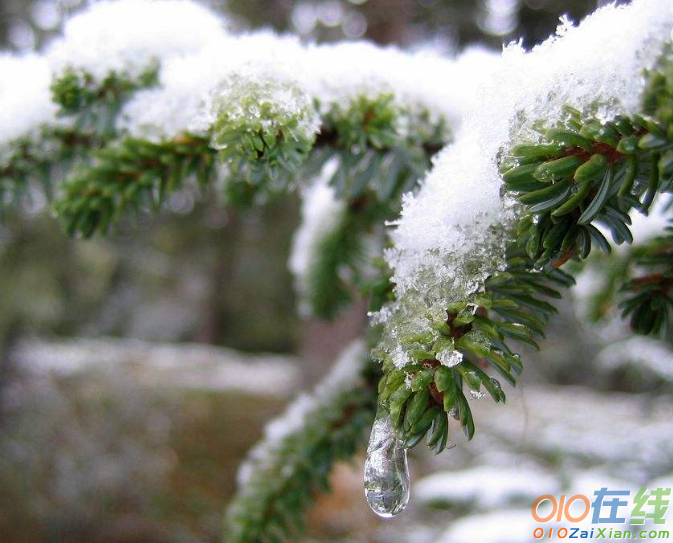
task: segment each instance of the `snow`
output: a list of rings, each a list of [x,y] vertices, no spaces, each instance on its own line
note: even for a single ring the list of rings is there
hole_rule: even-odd
[[[629,482],[621,478],[613,476],[600,468],[593,469],[578,471],[573,474],[564,492],[568,497],[580,494],[589,497],[590,501],[593,501],[594,492],[602,488],[606,487],[612,490],[626,490],[631,491],[631,498],[637,490],[636,486]],[[591,521],[591,516],[588,516],[587,521]]]
[[[308,301],[302,298],[307,292],[309,287],[308,282],[311,268],[317,256],[317,252],[326,236],[332,232],[342,218],[345,211],[345,203],[341,200],[337,199],[335,190],[328,184],[339,164],[337,158],[332,158],[324,165],[318,178],[311,184],[302,188],[301,223],[294,235],[289,262],[289,268],[294,277],[296,291],[300,297],[299,313],[306,317],[312,313]]]
[[[673,353],[667,343],[643,336],[635,336],[624,340],[611,343],[600,351],[596,359],[596,363],[599,368],[606,370],[613,370],[628,367],[635,367],[638,371],[652,374],[667,381],[673,381]]]
[[[263,31],[215,40],[192,55],[185,55],[165,61],[160,76],[160,87],[140,92],[124,109],[120,126],[137,137],[168,138],[185,131],[205,133],[213,122],[212,105],[226,101],[230,92],[261,82],[289,82],[306,91],[306,100],[320,100],[322,113],[336,105],[345,108],[361,94],[374,98],[387,93],[393,93],[398,104],[414,113],[428,112],[434,121],[445,120],[454,128],[474,99],[476,86],[494,66],[498,57],[482,49],[472,48],[455,60],[428,51],[414,54],[404,53],[394,48],[384,48],[365,42],[304,46],[295,38]],[[277,96],[282,107],[283,94]]]
[[[319,129],[320,124],[311,100],[299,83],[287,74],[278,71],[275,66],[265,66],[258,63],[247,65],[243,70],[231,73],[218,84],[207,100],[207,119],[212,126],[222,117],[226,119],[228,127],[250,127],[263,130],[265,134],[277,134],[292,126],[289,137],[302,141],[313,141]],[[212,148],[223,149],[227,146],[219,142],[215,136],[211,144]]]
[[[98,82],[113,73],[133,79],[155,64],[159,69],[159,84],[155,87],[135,93],[118,118],[118,127],[133,136],[157,140],[170,139],[184,132],[206,135],[219,111],[235,96],[264,89],[263,100],[276,104],[278,113],[304,111],[307,133],[317,130],[317,119],[311,115],[314,99],[319,100],[324,112],[334,106],[344,107],[363,94],[373,98],[392,92],[397,103],[412,115],[427,115],[435,122],[446,121],[453,132],[466,110],[475,105],[475,88],[498,63],[498,55],[476,47],[469,49],[456,60],[429,50],[409,54],[392,47],[383,48],[367,42],[355,42],[332,45],[302,45],[297,38],[264,31],[234,36],[226,32],[218,16],[197,3],[186,0],[100,0],[66,21],[63,35],[50,46],[46,54],[52,75],[57,77],[68,70],[90,74]],[[255,115],[250,111],[241,111],[242,115]],[[400,122],[400,129],[409,128]]]
[[[485,510],[503,506],[508,502],[524,500],[532,502],[539,496],[545,494],[556,494],[560,489],[559,481],[551,474],[535,466],[479,466],[455,472],[439,472],[423,478],[415,484],[414,493],[420,503],[451,505],[471,505]]]
[[[68,69],[81,70],[91,75],[97,80],[103,80],[110,72],[123,73],[132,78],[138,76],[154,62],[196,51],[224,34],[221,18],[198,3],[187,0],[103,0],[95,3],[66,22],[62,38],[56,41],[47,53],[56,75]]]
[[[451,125],[457,124],[467,109],[474,104],[476,86],[497,66],[498,56],[484,49],[475,47],[467,50],[455,60],[428,50],[411,53],[403,52],[394,47],[380,47],[368,42],[361,41],[334,44],[316,45],[308,48],[306,58],[309,85],[313,95],[322,105],[325,111],[335,105],[346,109],[351,101],[361,95],[373,97],[389,93],[394,95],[397,103],[413,112],[427,111],[437,120],[441,117]]]
[[[302,58],[303,50],[296,38],[280,36],[264,31],[234,37],[226,36],[212,42],[193,54],[175,57],[164,62],[160,75],[160,87],[138,92],[125,107],[120,117],[119,127],[134,136],[155,139],[167,139],[185,132],[204,134],[208,131],[220,107],[233,91],[243,94],[253,87],[263,84],[270,88],[279,86],[281,91],[268,97],[278,100],[278,106],[295,112],[298,108],[308,109],[308,97],[300,96],[300,103],[288,103],[288,85],[298,89],[306,86],[301,79],[302,72],[295,70],[294,61]]]
[[[504,409],[490,402],[472,403],[473,417],[478,421],[482,432],[499,437],[508,442],[513,439],[518,446],[534,452],[545,458],[563,458],[564,465],[571,466],[575,463],[611,464],[621,476],[630,480],[639,480],[645,467],[652,472],[665,468],[670,470],[670,459],[673,452],[672,432],[673,408],[668,397],[657,399],[647,395],[616,393],[607,394],[577,387],[563,387],[537,386],[513,390],[508,393],[508,408]]]
[[[136,380],[152,386],[165,386],[196,390],[229,391],[285,398],[299,380],[299,373],[293,359],[276,355],[244,355],[229,349],[197,344],[159,344],[133,339],[78,339],[51,342],[34,339],[23,341],[12,352],[13,360],[16,364],[38,375],[71,377],[97,372],[107,373],[121,367],[126,375],[133,375]]]
[[[468,112],[453,143],[440,153],[418,193],[405,198],[401,217],[393,234],[394,249],[388,252],[387,259],[393,270],[398,302],[377,320],[389,320],[384,350],[394,352],[401,334],[427,330],[426,312],[439,318],[448,303],[468,298],[482,289],[487,276],[503,268],[505,250],[516,215],[510,199],[501,197],[501,178],[498,171],[499,154],[513,143],[534,140],[533,123],[541,118],[551,124],[561,117],[563,105],[570,104],[603,120],[638,111],[645,80],[643,70],[653,65],[671,34],[673,8],[669,0],[636,0],[629,6],[604,6],[575,27],[564,19],[555,35],[528,53],[518,44],[512,44],[504,50],[500,67],[478,91],[478,106]]]
[[[313,412],[331,403],[339,394],[360,382],[363,362],[366,360],[367,354],[363,341],[355,341],[344,349],[330,372],[311,394],[303,394],[290,404],[284,413],[265,427],[263,440],[250,451],[248,456],[239,469],[238,476],[238,485],[244,488],[258,470],[263,469],[265,464],[275,461],[275,451],[283,442],[290,435],[301,430]]]
[[[438,543],[474,543],[476,539],[481,543],[521,543],[534,540],[532,536],[533,532],[538,525],[533,518],[530,508],[509,510],[466,517],[457,521],[438,539]]]
[[[464,360],[464,355],[458,351],[451,349],[446,349],[437,353],[437,360],[444,365],[448,367],[453,367],[458,365]]]
[[[0,71],[3,75],[0,79],[0,148],[15,139],[27,136],[35,132],[40,126],[55,122],[56,107],[51,101],[49,67],[44,59],[36,55],[29,54],[21,56],[15,56],[7,54],[0,54]]]

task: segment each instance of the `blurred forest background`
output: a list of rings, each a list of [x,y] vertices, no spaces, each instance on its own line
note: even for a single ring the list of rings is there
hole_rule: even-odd
[[[335,323],[302,322],[297,318],[291,278],[286,267],[292,233],[298,222],[298,200],[290,195],[262,209],[238,215],[188,193],[179,195],[162,216],[142,219],[105,240],[69,241],[37,197],[6,219],[0,229],[0,541],[4,543],[202,543],[218,541],[223,508],[234,490],[236,466],[268,421],[301,389],[312,386],[326,370],[342,345],[366,326],[360,310],[340,317]],[[475,415],[481,430],[470,445],[457,435],[457,448],[435,459],[416,451],[412,460],[412,506],[395,524],[380,523],[368,510],[361,489],[361,460],[335,470],[333,494],[319,500],[310,517],[308,541],[521,543],[533,538],[527,528],[531,502],[541,494],[570,488],[587,494],[605,484],[627,488],[673,479],[672,355],[668,343],[637,339],[611,346],[626,335],[621,323],[590,327],[581,316],[587,292],[579,290],[577,304],[565,302],[539,357],[526,353],[528,364],[521,390],[511,392],[510,408],[493,408],[487,399],[476,401]],[[584,0],[211,0],[205,3],[222,12],[235,30],[269,27],[321,41],[364,39],[411,48],[431,46],[449,53],[475,43],[499,49],[503,42],[520,39],[530,47],[553,32],[562,13],[576,20],[596,8],[595,2]],[[17,51],[43,48],[57,33],[65,15],[83,7],[80,0],[0,0],[0,48]]]

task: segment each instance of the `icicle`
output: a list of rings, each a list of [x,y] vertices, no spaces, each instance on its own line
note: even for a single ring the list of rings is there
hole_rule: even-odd
[[[364,472],[364,481],[365,495],[369,505],[376,514],[384,518],[391,518],[399,514],[406,506],[409,500],[410,492],[410,483],[406,449],[393,428],[389,413],[384,408],[379,408],[372,430],[368,446]]]

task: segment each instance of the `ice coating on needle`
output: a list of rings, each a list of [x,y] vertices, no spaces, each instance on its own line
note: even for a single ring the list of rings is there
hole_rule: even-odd
[[[364,484],[365,496],[370,507],[378,515],[384,518],[391,518],[399,514],[407,506],[410,496],[410,480],[407,459],[407,452],[402,441],[398,438],[389,415],[387,411],[380,409],[374,422],[367,450],[364,472]]]
[[[102,80],[111,72],[122,73],[132,78],[146,70],[151,62],[197,51],[206,44],[221,37],[224,32],[221,18],[198,3],[187,0],[108,0],[95,3],[66,22],[63,32],[63,37],[55,42],[48,53],[54,72],[58,74],[68,69],[85,71],[97,80]]]
[[[393,234],[394,248],[388,252],[387,259],[394,272],[395,289],[398,301],[375,316],[375,321],[388,323],[383,346],[399,367],[408,361],[399,344],[400,335],[427,330],[428,316],[441,319],[447,303],[466,299],[482,289],[487,276],[503,268],[504,254],[515,215],[507,199],[501,196],[501,178],[498,171],[498,157],[514,142],[536,140],[531,124],[541,118],[552,124],[561,114],[563,105],[568,104],[607,121],[618,115],[637,112],[645,83],[644,70],[653,65],[671,35],[673,8],[669,0],[636,0],[629,6],[606,6],[575,26],[563,19],[556,35],[527,53],[518,43],[504,49],[500,66],[478,92],[478,106],[467,114],[453,143],[441,152],[417,195],[406,197],[401,217]]]

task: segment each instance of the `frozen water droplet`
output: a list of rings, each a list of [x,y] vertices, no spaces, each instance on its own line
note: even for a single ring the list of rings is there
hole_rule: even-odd
[[[407,459],[407,452],[402,441],[398,438],[389,415],[384,409],[380,408],[373,426],[368,446],[364,472],[364,485],[366,498],[371,509],[379,516],[385,518],[391,518],[399,514],[406,506],[409,500],[410,492],[410,483]]]
[[[474,399],[480,399],[484,397],[485,395],[485,393],[477,390],[470,390],[470,396]]]
[[[448,367],[453,367],[461,363],[464,357],[463,354],[458,351],[450,349],[448,349],[437,353],[437,359],[444,365]]]

